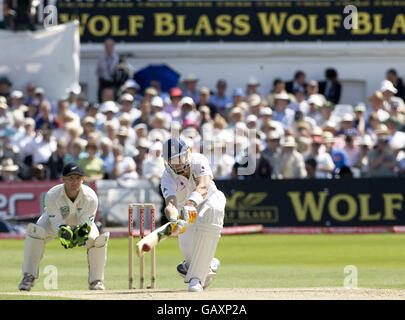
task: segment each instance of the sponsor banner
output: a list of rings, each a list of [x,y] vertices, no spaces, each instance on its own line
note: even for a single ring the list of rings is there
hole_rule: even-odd
[[[28,217],[39,216],[42,214],[44,207],[44,201],[47,191],[56,185],[62,182],[59,180],[49,181],[29,181],[6,183],[0,183],[0,216],[7,216]],[[95,184],[93,183],[89,186],[96,191]]]
[[[387,40],[402,41],[405,33],[405,1],[399,1],[288,1],[151,1],[75,1],[57,1],[58,21],[64,23],[75,19],[79,20],[81,42],[103,42],[108,36],[119,42],[219,42],[230,42],[257,41],[261,42],[300,41],[374,41]]]
[[[266,234],[365,234],[388,233],[405,233],[405,229],[400,232],[401,228],[395,231],[397,227],[388,227],[383,226],[379,227],[274,227],[264,228],[263,233]]]
[[[240,180],[216,181],[217,188],[225,193],[227,200],[225,214],[225,225],[235,225],[262,224],[266,227],[304,227],[393,226],[405,225],[405,191],[403,187],[405,179],[400,178],[363,179],[341,180],[334,179],[296,180],[254,180]]]

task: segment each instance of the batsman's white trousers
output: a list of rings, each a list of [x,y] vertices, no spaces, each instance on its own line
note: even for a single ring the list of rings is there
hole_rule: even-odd
[[[198,215],[195,223],[189,226],[184,233],[178,235],[179,246],[185,261],[189,266],[187,274],[184,281],[188,282],[193,278],[198,278],[203,286],[210,269],[210,265],[215,253],[223,226],[226,200],[224,194],[218,190],[198,208]]]
[[[36,224],[32,224],[28,225],[24,249],[24,261],[22,271],[30,274],[37,278],[39,277],[39,265],[44,253],[45,248],[45,244],[52,240],[57,238],[57,234],[53,229],[50,222],[48,214],[44,213],[38,220]],[[98,228],[93,221],[89,236],[84,247],[87,248],[87,255],[89,267],[89,276],[88,281],[91,283],[96,280],[104,280],[104,268],[106,261],[107,245],[109,237],[109,233],[99,234]],[[61,250],[72,250],[70,249],[64,249],[61,245]],[[73,222],[72,227],[77,226]]]

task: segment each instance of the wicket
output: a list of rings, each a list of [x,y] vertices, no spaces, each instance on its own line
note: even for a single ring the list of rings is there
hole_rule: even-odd
[[[133,203],[129,204],[128,211],[128,229],[129,251],[129,289],[133,289],[134,272],[133,269],[133,254],[134,250],[133,243],[133,237],[135,236],[134,229],[134,208],[139,208],[139,238],[142,239],[145,235],[145,207],[149,208],[150,224],[151,232],[156,229],[155,214],[155,208],[154,204],[150,203]],[[155,248],[152,248],[150,253],[151,257],[150,266],[150,274],[151,280],[150,287],[146,287],[149,288],[154,289],[156,285],[156,263]],[[139,288],[143,290],[145,281],[144,276],[144,257],[140,257],[140,266],[139,270],[140,274],[140,281]]]

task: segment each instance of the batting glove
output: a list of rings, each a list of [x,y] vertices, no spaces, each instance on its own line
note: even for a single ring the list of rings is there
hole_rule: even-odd
[[[171,225],[171,234],[172,236],[176,236],[179,234],[184,232],[188,225],[189,224],[185,221],[181,219],[170,219]]]
[[[198,214],[197,211],[196,207],[192,206],[184,206],[181,210],[180,215],[180,219],[181,219],[185,221],[189,224],[193,224],[196,220]]]

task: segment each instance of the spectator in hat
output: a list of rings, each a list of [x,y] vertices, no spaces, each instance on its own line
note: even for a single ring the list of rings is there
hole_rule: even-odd
[[[157,96],[153,98],[151,102],[151,106],[152,118],[155,114],[159,113],[160,116],[164,118],[165,123],[165,127],[166,129],[170,129],[170,124],[172,120],[172,118],[169,113],[163,112],[163,110],[164,104],[162,98],[159,96]]]
[[[210,96],[210,103],[211,103],[216,106],[217,109],[219,113],[223,115],[225,110],[225,106],[232,103],[232,97],[226,94],[227,87],[227,83],[225,79],[218,79],[217,83],[216,84],[216,91],[214,94]]]
[[[387,80],[383,80],[381,84],[380,92],[382,92],[384,98],[384,102],[385,110],[389,110],[394,103],[399,105],[401,107],[405,107],[404,102],[401,97],[394,96],[396,95],[398,91],[393,85],[391,81]]]
[[[140,87],[138,83],[134,80],[132,79],[128,79],[122,86],[120,92],[121,90],[121,95],[126,94],[126,93],[131,94],[134,100],[133,103],[135,106],[139,105],[139,104],[143,97],[142,96],[139,92],[140,91]]]
[[[118,130],[117,136],[118,144],[120,144],[123,148],[124,156],[129,157],[133,157],[137,155],[138,154],[138,150],[136,149],[134,145],[129,142],[128,128],[124,127],[120,127],[119,132]]]
[[[319,82],[319,93],[323,95],[327,101],[329,101],[333,103],[334,104],[338,104],[340,100],[342,88],[341,84],[338,78],[338,74],[336,70],[333,68],[327,68],[325,71],[325,80]]]
[[[0,170],[1,170],[0,181],[1,182],[12,182],[21,181],[21,180],[18,176],[19,167],[15,164],[11,158],[4,158],[1,163]]]
[[[309,106],[309,110],[308,111],[307,116],[315,121],[318,126],[322,126],[325,120],[320,111],[324,105],[324,101],[320,96],[315,94],[310,96],[309,97],[307,101]]]
[[[82,122],[83,132],[81,136],[82,139],[87,140],[88,140],[89,135],[94,134],[96,134],[100,139],[101,134],[96,128],[96,120],[92,117],[88,116],[84,118]]]
[[[239,107],[234,107],[230,112],[228,116],[227,128],[230,129],[235,128],[236,124],[236,123],[243,122],[244,120],[244,115],[243,110]]]
[[[378,137],[377,143],[375,148],[369,152],[368,157],[368,162],[369,166],[368,177],[393,177],[397,174],[395,172],[397,165],[397,163],[394,155],[389,146],[389,139],[388,135],[383,134]]]
[[[169,93],[170,101],[168,104],[163,107],[163,112],[167,113],[171,116],[174,121],[178,121],[180,119],[181,111],[180,101],[181,101],[183,97],[183,93],[181,89],[177,87],[173,87],[175,88],[170,89]]]
[[[270,167],[274,168],[276,165],[276,159],[278,158],[278,154],[280,147],[280,142],[281,138],[277,131],[273,130],[272,130],[267,133],[265,140],[267,142],[265,147],[261,153],[261,157],[263,158],[269,163]]]
[[[260,82],[259,81],[256,77],[252,76],[248,79],[248,80],[246,84],[246,96],[248,96],[252,94],[259,94],[260,97],[260,93],[258,91],[258,87],[260,86]]]
[[[285,82],[279,78],[277,78],[273,80],[273,86],[269,94],[266,99],[267,99],[267,103],[270,108],[273,109],[275,108],[275,95],[280,94],[278,93],[286,92],[285,86]],[[293,96],[292,94],[290,98],[291,102],[293,100],[292,97]]]
[[[290,99],[289,95],[285,92],[278,94],[275,97],[275,109],[273,113],[273,120],[282,123],[284,129],[288,128],[294,120],[294,117],[295,113],[292,109],[288,108],[289,102],[290,104]]]
[[[138,179],[138,174],[136,171],[136,163],[133,158],[125,156],[122,145],[113,145],[114,164],[114,168],[111,175],[112,179],[121,180],[134,180]]]
[[[10,90],[12,86],[12,84],[8,77],[4,76],[0,76],[0,97],[2,96],[8,100],[10,95]]]
[[[325,147],[325,152],[327,152],[331,157],[333,161],[334,165],[334,169],[332,173],[334,176],[336,173],[337,169],[338,169],[344,166],[349,166],[351,165],[347,154],[345,150],[339,149],[334,147],[335,138],[334,137],[332,133],[328,132],[324,132],[322,138],[322,142]]]
[[[319,112],[321,116],[322,117],[318,117],[318,122],[315,124],[321,127],[325,126],[326,122],[332,123],[332,122],[336,124],[340,122],[339,118],[333,115],[333,110],[334,106],[331,102],[327,101],[326,100],[323,104],[318,107]]]
[[[28,111],[28,107],[23,103],[24,99],[24,96],[22,91],[18,90],[15,90],[11,92],[10,97],[9,112],[10,112],[15,116],[22,118],[24,118],[24,112]]]
[[[136,127],[138,124],[142,124],[141,123],[146,125],[148,130],[150,130],[152,129],[150,125],[149,126],[149,122],[151,115],[151,103],[150,101],[146,99],[142,99],[141,103],[140,104],[140,111],[141,113],[139,117],[132,123],[132,127]]]
[[[305,178],[307,174],[305,169],[305,165],[303,157],[296,149],[297,145],[294,136],[286,136],[281,146],[281,152],[277,154],[274,170],[274,176],[278,179],[298,179]]]
[[[148,180],[152,182],[156,186],[158,186],[164,170],[165,170],[163,159],[161,156],[163,148],[162,142],[154,142],[150,147],[148,154],[146,158],[142,164],[142,172],[143,178]]]
[[[342,116],[340,124],[340,128],[336,134],[337,136],[342,135],[353,135],[358,136],[359,134],[358,130],[354,127],[354,121],[355,119],[353,114],[349,113],[346,113]]]
[[[201,87],[199,91],[198,103],[196,104],[197,110],[202,106],[208,106],[210,110],[211,119],[212,117],[213,119],[218,112],[217,107],[212,103],[210,101],[211,94],[209,88],[205,87]]]
[[[102,129],[104,132],[104,129],[105,123],[110,122],[114,123],[114,124],[118,129],[119,124],[118,120],[116,116],[118,114],[119,110],[119,109],[114,101],[106,101],[101,104],[100,108],[100,112],[104,115],[105,119],[104,120],[104,124]]]
[[[354,125],[360,135],[365,135],[366,125],[365,117],[366,107],[365,103],[361,102],[359,102],[354,108]]]
[[[104,48],[105,52],[103,56],[98,60],[97,65],[98,89],[98,97],[100,102],[102,102],[101,95],[102,90],[107,87],[114,87],[114,80],[113,78],[116,67],[119,62],[119,56],[115,49],[115,43],[113,39],[108,38],[104,42]]]
[[[308,98],[312,96],[317,96],[323,102],[321,103],[325,103],[326,100],[324,95],[319,92],[319,85],[318,81],[314,80],[311,80],[307,83],[306,88],[306,95]]]
[[[119,111],[116,115],[116,117],[120,117],[123,113],[126,113],[130,118],[131,123],[133,123],[136,119],[140,117],[141,113],[141,111],[135,107],[134,106],[134,99],[132,95],[128,93],[124,93],[120,98],[120,102]]]
[[[198,124],[199,122],[199,128],[200,134],[204,134],[204,132],[212,132],[214,128],[213,127],[213,120],[211,117],[210,109],[206,106],[201,106],[198,111],[199,113]],[[218,113],[218,117],[222,117],[219,115]]]
[[[64,160],[67,155],[67,147],[66,143],[60,140],[57,141],[57,146],[56,150],[52,153],[46,165],[47,175],[47,179],[54,180],[60,179],[62,175],[63,168],[65,164]]]
[[[388,112],[385,110],[384,101],[384,97],[382,93],[383,92],[376,90],[368,99],[370,106],[366,111],[365,116],[365,117],[367,121],[369,118],[370,114],[374,112],[377,113],[379,122],[383,122],[387,120],[389,116]],[[369,123],[366,121],[366,127]]]
[[[85,175],[88,180],[91,181],[102,179],[104,177],[103,166],[103,161],[98,155],[98,147],[97,143],[89,141],[86,146],[85,149],[87,153],[87,157],[83,158],[78,161],[79,166],[82,168]]]
[[[330,154],[326,152],[321,152],[321,146],[323,142],[322,136],[317,135],[313,135],[312,138],[311,149],[309,154],[307,154],[304,160],[315,159],[317,164],[316,170],[315,177],[319,179],[330,179],[333,177],[332,174],[334,170],[335,166],[332,158]]]
[[[386,79],[390,81],[393,85],[397,91],[395,94],[395,96],[399,97],[403,100],[405,100],[405,86],[404,86],[402,78],[399,77],[397,72],[395,69],[391,68],[386,71]]]
[[[189,97],[193,99],[193,101],[198,101],[199,95],[199,91],[197,87],[198,81],[199,81],[198,77],[194,74],[190,73],[184,78],[183,83],[184,87],[183,94],[184,97]]]
[[[138,175],[138,176],[143,178],[142,167],[143,169],[143,162],[147,159],[149,150],[151,144],[147,139],[147,138],[142,137],[138,139],[137,138],[136,147],[139,152],[135,157],[133,157],[134,160],[136,164],[136,171]]]
[[[293,80],[286,82],[285,86],[285,90],[289,93],[293,94],[294,95],[296,91],[300,90],[305,91],[306,87],[306,75],[303,71],[299,70],[300,71],[295,72]]]
[[[354,157],[353,162],[353,166],[352,166],[355,176],[361,177],[365,177],[368,175],[369,167],[369,161],[368,157],[369,153],[373,148],[374,144],[370,136],[366,134],[361,137],[359,144],[359,150],[355,156]]]
[[[186,118],[192,119],[194,120],[198,120],[199,113],[197,111],[195,103],[191,97],[186,96],[185,95],[180,102],[181,111],[181,115],[180,116],[182,122]]]
[[[259,94],[253,93],[247,97],[247,101],[249,109],[248,108],[248,113],[257,117],[261,116],[260,115],[260,113],[263,107],[263,103],[262,99]]]
[[[30,142],[34,139],[36,135],[35,130],[35,120],[31,118],[25,118],[23,123],[24,129],[24,135],[16,140],[15,143],[19,150],[21,150]]]
[[[147,99],[150,103],[154,97],[158,96],[158,91],[153,87],[147,87],[144,92],[143,99]]]

